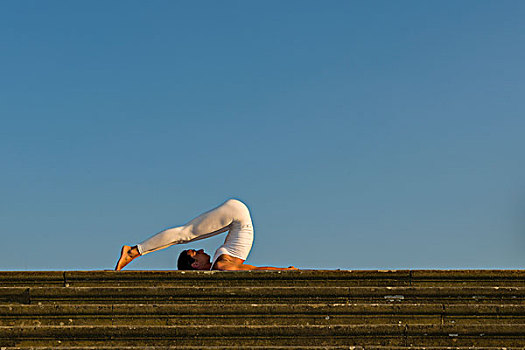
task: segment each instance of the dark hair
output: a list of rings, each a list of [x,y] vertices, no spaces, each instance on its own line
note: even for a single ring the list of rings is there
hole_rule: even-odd
[[[184,250],[179,255],[177,264],[178,270],[196,270],[195,268],[191,266],[195,260],[187,254],[188,250]]]

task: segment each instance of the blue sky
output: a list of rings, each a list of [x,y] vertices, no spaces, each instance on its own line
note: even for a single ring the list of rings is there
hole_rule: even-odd
[[[255,243],[248,264],[330,269],[521,268],[525,262],[525,106],[525,3],[518,1],[473,1],[149,1],[5,1],[0,4],[0,231],[4,248],[0,258],[0,270],[36,270],[113,269],[122,243],[134,244],[165,228],[178,225],[231,197],[244,200],[253,212]],[[204,248],[211,254],[225,237],[221,236],[191,245],[176,246],[141,257],[128,266],[132,269],[173,269],[181,248]]]

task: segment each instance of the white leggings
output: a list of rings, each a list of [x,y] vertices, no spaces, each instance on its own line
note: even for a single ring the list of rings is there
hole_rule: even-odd
[[[219,206],[209,211],[204,213],[182,226],[171,228],[160,232],[141,243],[136,246],[142,255],[174,245],[191,242],[217,235],[228,230],[230,231],[227,236],[224,244],[219,249],[226,253],[239,258],[245,260],[251,248],[253,240],[253,231],[252,222],[249,211],[246,205],[238,200],[230,199]]]

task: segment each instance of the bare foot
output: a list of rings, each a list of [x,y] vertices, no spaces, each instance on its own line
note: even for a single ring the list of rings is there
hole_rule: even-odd
[[[135,247],[131,247],[126,245],[124,245],[121,250],[121,255],[119,259],[115,268],[116,271],[119,271],[132,261],[134,259],[139,256],[140,256],[140,254],[136,246]]]

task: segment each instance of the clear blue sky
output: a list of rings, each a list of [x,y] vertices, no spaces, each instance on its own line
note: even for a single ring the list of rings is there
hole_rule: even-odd
[[[29,270],[113,269],[122,243],[134,244],[165,228],[178,225],[231,197],[242,199],[252,210],[256,237],[248,263],[335,269],[466,268],[522,268],[525,263],[525,1],[23,1],[2,1],[0,5],[0,233],[2,240],[0,270]],[[174,247],[145,256],[128,265],[130,269],[173,269],[181,248],[204,248],[212,254],[224,236],[193,244]]]

